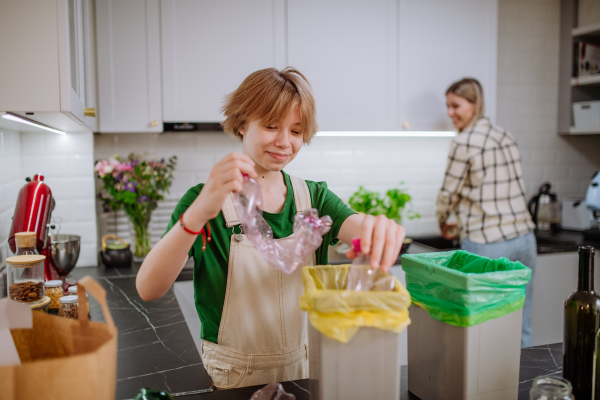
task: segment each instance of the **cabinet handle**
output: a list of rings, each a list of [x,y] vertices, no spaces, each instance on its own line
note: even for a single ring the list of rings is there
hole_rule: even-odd
[[[157,120],[153,120],[150,124],[152,127],[156,127],[158,125],[158,121]]]
[[[95,108],[85,108],[84,111],[84,115],[88,117],[96,117],[96,113]]]

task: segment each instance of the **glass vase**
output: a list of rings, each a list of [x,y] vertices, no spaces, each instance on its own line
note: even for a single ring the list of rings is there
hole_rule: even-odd
[[[132,240],[134,244],[133,259],[134,262],[142,262],[151,249],[150,240],[149,224],[150,220],[141,220],[130,218],[130,226],[132,233]]]

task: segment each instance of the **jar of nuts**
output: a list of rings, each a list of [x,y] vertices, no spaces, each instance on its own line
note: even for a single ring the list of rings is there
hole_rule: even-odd
[[[78,319],[78,297],[71,295],[69,296],[65,296],[60,298],[60,303],[59,316],[74,319]]]
[[[60,307],[60,299],[64,294],[62,287],[62,280],[53,280],[45,282],[46,291],[46,295],[50,298],[51,301],[49,306],[49,310],[57,312]]]
[[[44,261],[46,257],[41,255],[20,255],[7,258],[7,279],[8,295],[10,299],[25,303],[33,304],[41,302],[45,295],[44,276]]]
[[[78,296],[78,289],[77,285],[73,285],[73,286],[68,287],[68,294]],[[88,315],[89,317],[90,312],[89,299],[86,292],[86,300],[87,300],[86,304],[87,308],[86,307],[86,312]]]

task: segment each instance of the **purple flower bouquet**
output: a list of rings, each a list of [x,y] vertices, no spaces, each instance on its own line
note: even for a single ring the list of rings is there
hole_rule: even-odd
[[[157,207],[159,201],[164,199],[164,194],[168,192],[173,179],[173,175],[178,157],[173,156],[167,160],[153,161],[144,160],[139,156],[132,153],[126,159],[122,159],[117,155],[111,159],[97,161],[94,168],[96,175],[102,182],[104,186],[98,197],[103,203],[104,212],[117,211],[123,207],[132,224],[135,236],[135,243],[134,258],[139,260],[144,258],[150,250],[150,235],[148,230],[151,214]]]

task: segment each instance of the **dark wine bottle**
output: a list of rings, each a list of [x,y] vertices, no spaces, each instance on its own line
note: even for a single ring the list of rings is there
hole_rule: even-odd
[[[596,332],[600,325],[600,297],[593,291],[594,269],[594,247],[582,246],[579,250],[579,274],[577,291],[572,294],[566,299],[564,307],[563,377],[571,382],[573,389],[573,393],[576,399],[591,399],[593,386],[595,340]]]

